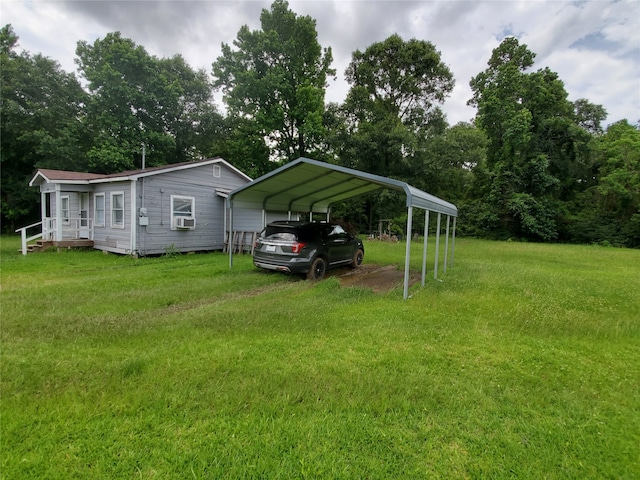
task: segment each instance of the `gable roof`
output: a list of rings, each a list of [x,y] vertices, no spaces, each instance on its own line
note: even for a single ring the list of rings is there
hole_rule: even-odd
[[[230,192],[229,197],[236,205],[278,211],[327,212],[332,204],[378,190],[385,188],[404,192],[406,196],[406,206],[416,207],[456,217],[458,213],[457,206],[401,181],[302,157]]]
[[[52,183],[62,182],[69,183],[88,183],[88,181],[92,179],[100,178],[104,175],[90,173],[65,171],[49,169],[39,169],[28,185],[33,186],[38,178],[45,182]]]
[[[202,161],[192,162],[185,162],[141,169],[126,171],[114,174],[99,174],[48,169],[39,169],[29,183],[29,186],[33,186],[38,185],[44,182],[48,183],[85,184],[136,180],[140,178],[175,171],[183,170],[218,163],[223,164],[240,176],[250,182],[252,179],[242,172],[221,158],[218,157]]]

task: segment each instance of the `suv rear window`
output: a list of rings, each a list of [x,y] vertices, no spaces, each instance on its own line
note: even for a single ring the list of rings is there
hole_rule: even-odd
[[[291,241],[296,241],[297,239],[296,233],[293,231],[284,231],[282,228],[268,227],[262,237],[270,240]]]
[[[301,241],[306,242],[314,239],[314,230],[311,226],[299,227],[295,227],[283,225],[268,225],[262,235],[261,237],[269,240],[288,241]]]

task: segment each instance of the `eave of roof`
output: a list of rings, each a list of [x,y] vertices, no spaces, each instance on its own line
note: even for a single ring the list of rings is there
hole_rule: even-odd
[[[39,169],[29,183],[29,186],[34,186],[39,178],[48,183],[87,184],[137,180],[137,179],[158,174],[204,166],[212,164],[221,163],[225,165],[243,178],[250,182],[252,179],[242,172],[221,158],[213,158],[202,161],[194,162],[185,162],[141,169],[126,171],[114,174],[99,174],[46,169]]]
[[[61,183],[84,184],[88,184],[90,180],[101,178],[103,175],[98,174],[57,170],[49,169],[39,169],[29,183],[29,186],[35,186],[38,179],[48,183]]]

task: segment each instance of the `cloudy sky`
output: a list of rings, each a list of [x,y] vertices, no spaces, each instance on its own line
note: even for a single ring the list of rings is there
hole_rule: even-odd
[[[593,103],[603,105],[609,114],[605,125],[626,118],[632,123],[640,122],[640,1],[581,0],[577,1],[507,0],[466,1],[340,0],[289,0],[290,8],[300,15],[308,15],[316,20],[319,41],[323,47],[331,47],[338,76],[328,87],[326,101],[342,102],[348,89],[343,75],[354,50],[361,50],[396,33],[406,40],[413,38],[431,41],[455,76],[456,87],[444,106],[450,124],[470,120],[476,112],[465,104],[471,96],[469,80],[485,69],[492,51],[506,35],[515,36],[537,55],[535,69],[547,67],[559,74],[572,100],[586,98]],[[270,7],[271,1],[247,0],[228,1],[214,0],[133,0],[129,1],[83,0],[0,0],[0,18],[3,25],[10,22],[20,39],[19,46],[32,53],[40,53],[58,61],[66,71],[75,71],[75,44],[80,40],[91,42],[113,31],[119,31],[154,55],[165,58],[181,53],[192,67],[211,71],[211,63],[219,56],[222,42],[232,44],[242,24],[258,30],[261,9]]]

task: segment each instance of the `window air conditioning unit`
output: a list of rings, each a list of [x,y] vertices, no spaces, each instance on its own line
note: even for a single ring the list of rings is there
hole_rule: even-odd
[[[195,228],[196,223],[195,218],[181,217],[174,217],[174,227],[178,229],[181,229],[194,230]]]

